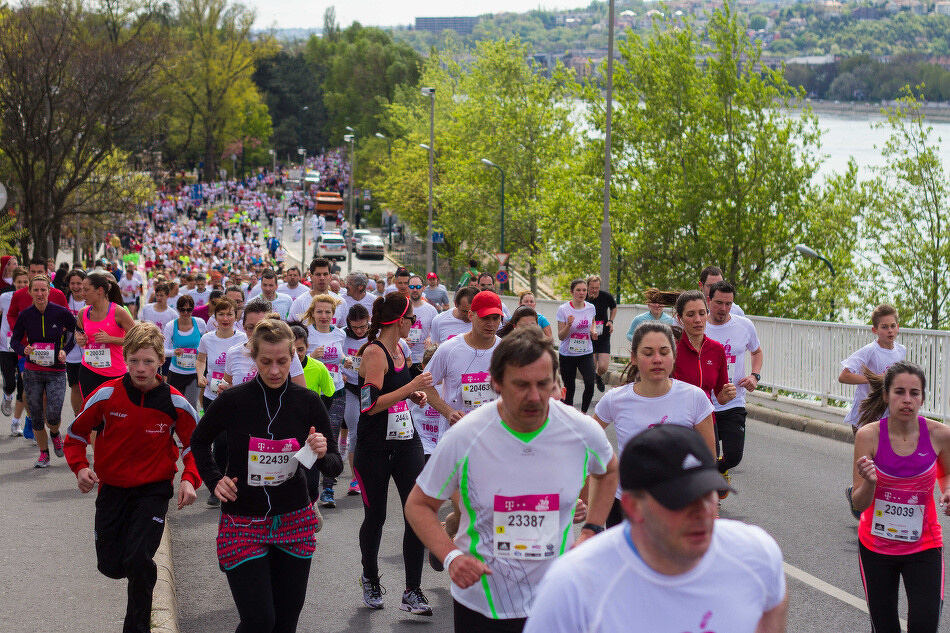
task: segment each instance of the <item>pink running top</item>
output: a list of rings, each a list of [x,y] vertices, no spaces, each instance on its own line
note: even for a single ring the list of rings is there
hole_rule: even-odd
[[[917,446],[910,455],[902,456],[895,453],[890,443],[886,418],[881,419],[878,445],[874,460],[878,480],[872,505],[862,513],[858,530],[860,542],[870,550],[881,554],[904,555],[942,546],[942,531],[936,512],[934,493],[937,476],[937,455],[932,445],[926,420],[919,416],[919,437]]]
[[[116,304],[110,302],[109,310],[105,318],[100,321],[94,321],[89,318],[90,306],[81,311],[81,318],[83,330],[87,337],[87,344],[83,354],[82,365],[91,371],[102,376],[114,377],[122,375],[127,371],[121,344],[103,344],[108,350],[108,355],[97,356],[93,357],[88,351],[95,348],[96,344],[94,338],[96,332],[103,331],[109,336],[123,338],[126,332],[117,324],[115,317]],[[95,357],[94,364],[88,362]]]

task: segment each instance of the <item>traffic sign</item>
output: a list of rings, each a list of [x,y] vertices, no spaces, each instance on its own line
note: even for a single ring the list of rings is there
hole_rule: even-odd
[[[433,231],[432,236],[432,243],[437,244],[445,243],[444,232],[439,232]]]
[[[509,257],[509,253],[496,253],[494,255],[498,262],[500,266],[504,266],[507,264]]]
[[[496,279],[498,283],[503,284],[507,282],[509,277],[508,273],[504,270],[499,270],[496,274]]]

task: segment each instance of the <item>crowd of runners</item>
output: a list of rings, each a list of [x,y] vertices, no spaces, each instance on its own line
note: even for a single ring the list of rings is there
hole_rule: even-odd
[[[314,240],[345,221],[314,214],[313,192],[276,197],[280,179],[263,173],[259,178],[183,188],[162,195],[122,231],[125,244],[107,246],[110,257],[53,271],[49,261],[0,257],[0,367],[4,381],[0,411],[11,418],[10,434],[37,444],[36,469],[65,458],[84,494],[98,487],[94,530],[99,571],[129,584],[125,631],[148,631],[158,546],[169,501],[220,507],[216,551],[244,632],[294,632],[304,603],[317,536],[338,494],[361,495],[364,513],[360,533],[362,603],[373,610],[385,607],[378,562],[391,481],[403,508],[402,553],[405,581],[397,607],[415,616],[433,615],[421,581],[426,562],[451,585],[455,632],[566,631],[785,631],[787,602],[781,550],[763,529],[718,517],[745,449],[746,394],[757,389],[764,356],[753,323],[738,309],[736,291],[714,265],[700,271],[696,291],[646,291],[647,310],[626,332],[631,351],[621,385],[605,385],[618,305],[596,276],[574,280],[552,323],[538,312],[535,295],[523,291],[511,313],[497,294],[493,276],[472,266],[451,298],[437,275],[398,268],[386,279],[353,271],[341,278],[332,262],[315,256],[304,270],[284,264],[283,223],[310,212]],[[919,416],[926,382],[922,369],[904,360],[895,309],[883,304],[871,314],[873,341],[844,361],[840,382],[859,385],[848,421],[855,429],[854,477],[845,494],[858,523],[861,571],[874,633],[898,631],[898,579],[903,578],[909,598],[908,631],[936,632],[943,592],[942,538],[933,491],[950,467],[950,429]],[[309,159],[326,177],[321,188],[343,188],[348,176],[339,155]],[[574,402],[577,376],[584,385],[579,404]],[[941,509],[949,513],[950,493],[941,493]],[[588,417],[595,389],[605,392]],[[616,451],[604,430],[615,426]]]

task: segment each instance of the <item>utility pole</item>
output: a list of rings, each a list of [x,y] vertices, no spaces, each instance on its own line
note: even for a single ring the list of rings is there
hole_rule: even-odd
[[[611,136],[613,93],[614,39],[615,23],[615,0],[609,0],[608,19],[608,53],[605,139],[604,192],[603,218],[601,228],[600,268],[601,286],[606,292],[609,288],[611,227],[610,222],[611,168]]]

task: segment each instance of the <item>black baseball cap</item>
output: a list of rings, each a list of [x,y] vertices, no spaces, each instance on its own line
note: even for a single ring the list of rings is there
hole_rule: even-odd
[[[651,494],[660,504],[671,510],[679,510],[711,491],[735,491],[717,470],[716,461],[701,435],[692,428],[670,424],[662,424],[646,430],[633,437],[623,449],[620,460],[620,483],[623,490],[644,490]]]

